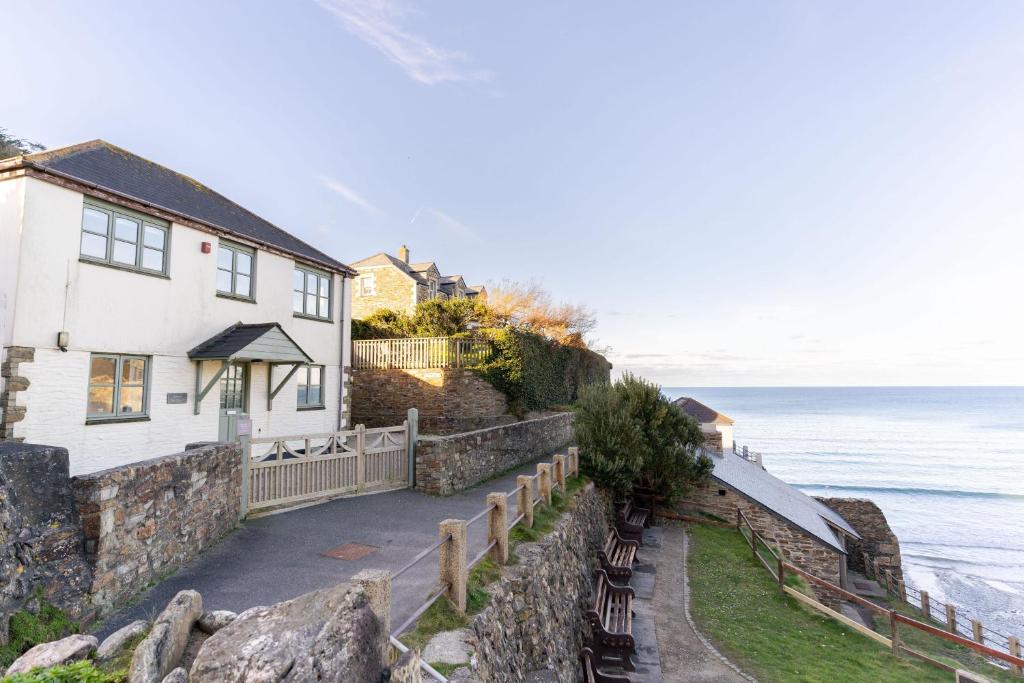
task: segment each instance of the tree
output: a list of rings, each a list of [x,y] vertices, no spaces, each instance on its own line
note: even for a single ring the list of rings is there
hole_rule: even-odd
[[[486,314],[483,304],[472,299],[464,298],[441,299],[436,298],[419,303],[411,320],[415,336],[424,337],[432,337],[451,336],[468,331],[482,319]]]
[[[669,501],[681,497],[693,486],[707,477],[713,469],[712,461],[698,450],[704,440],[698,425],[675,406],[662,394],[659,386],[627,373],[614,384],[596,384],[580,388],[574,425],[577,441],[580,447],[582,468],[598,485],[609,490],[618,498],[625,497],[636,485],[649,488]]]
[[[596,326],[596,319],[593,312],[585,306],[566,303],[554,303],[550,294],[535,282],[523,283],[506,280],[488,289],[487,308],[491,318],[491,326],[498,327],[507,325],[539,333],[549,338],[569,346],[586,348],[585,338]]]
[[[11,157],[45,150],[45,147],[40,144],[16,137],[4,128],[0,127],[0,159],[5,159]]]

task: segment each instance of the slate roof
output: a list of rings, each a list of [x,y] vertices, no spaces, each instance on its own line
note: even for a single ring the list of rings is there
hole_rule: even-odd
[[[767,472],[763,467],[727,450],[719,453],[708,453],[714,464],[713,478],[725,484],[779,516],[787,520],[834,550],[845,553],[844,546],[826,522],[830,522],[856,539],[861,537],[844,518],[832,509]]]
[[[692,417],[698,422],[704,424],[710,423],[731,425],[735,423],[733,419],[721,413],[690,397],[682,397],[673,401],[684,413]]]
[[[296,349],[304,355],[308,356],[287,334],[278,323],[244,324],[240,322],[233,325],[190,350],[187,355],[191,360],[224,360],[232,358],[239,352],[271,330],[276,328],[295,345]]]
[[[69,178],[94,188],[140,202],[282,251],[336,272],[355,274],[352,269],[193,179],[101,140],[95,140],[68,147],[26,155],[21,159],[24,165],[42,171]]]

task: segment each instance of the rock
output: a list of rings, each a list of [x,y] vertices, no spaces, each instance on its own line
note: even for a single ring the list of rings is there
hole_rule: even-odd
[[[6,675],[25,672],[38,667],[47,668],[74,661],[85,659],[98,647],[98,639],[93,636],[76,634],[58,641],[40,644],[33,647],[13,662],[7,670]]]
[[[226,683],[250,681],[270,682],[341,681],[379,681],[385,664],[381,659],[381,624],[371,608],[368,598],[361,588],[341,584],[334,587],[315,591],[272,606],[247,610],[207,640],[197,655],[190,672],[191,683]]]
[[[198,629],[208,634],[212,635],[235,620],[239,616],[235,613],[227,610],[216,610],[203,613],[197,622]]]
[[[470,633],[466,628],[452,631],[442,632],[433,636],[423,650],[422,659],[429,663],[460,664],[467,664],[471,660],[466,640],[470,638]]]
[[[116,631],[103,640],[96,652],[96,659],[101,662],[113,659],[123,653],[130,641],[148,630],[150,624],[146,621],[137,620]]]
[[[155,621],[149,635],[139,644],[132,658],[128,677],[129,683],[160,683],[169,672],[176,667],[188,642],[193,625],[202,613],[202,597],[197,591],[186,590],[178,593],[171,601]]]
[[[185,668],[179,667],[175,669],[163,679],[162,683],[189,683],[189,675]]]

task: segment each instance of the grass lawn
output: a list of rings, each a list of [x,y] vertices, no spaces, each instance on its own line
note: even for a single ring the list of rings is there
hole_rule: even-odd
[[[690,526],[692,545],[688,563],[692,602],[691,611],[701,630],[738,666],[764,683],[800,681],[820,683],[877,682],[907,683],[951,681],[952,675],[922,662],[894,658],[888,649],[844,626],[803,606],[791,597],[780,595],[775,581],[752,556],[742,536],[733,529],[704,526]]]

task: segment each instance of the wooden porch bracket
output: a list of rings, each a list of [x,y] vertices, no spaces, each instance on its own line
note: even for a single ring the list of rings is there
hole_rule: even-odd
[[[276,388],[271,389],[272,385],[272,375],[274,367],[281,365],[289,365],[286,363],[268,363],[268,374],[267,385],[268,389],[267,406],[268,411],[272,411],[272,401],[289,380],[293,377],[298,370],[304,364],[300,363],[292,363],[292,368],[277,386]]]
[[[196,360],[196,374],[195,391],[194,414],[199,416],[201,402],[226,371],[228,365],[227,361],[220,361],[220,367],[214,376],[205,387],[202,387],[202,369],[204,360]]]

